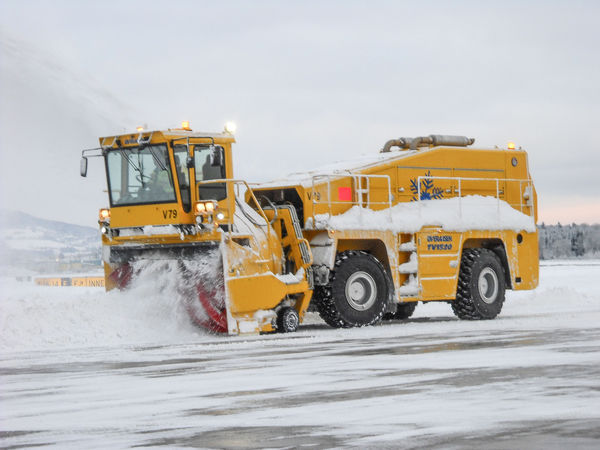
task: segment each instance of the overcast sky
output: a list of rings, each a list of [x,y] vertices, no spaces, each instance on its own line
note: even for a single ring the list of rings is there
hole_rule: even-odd
[[[600,222],[600,1],[485,2],[312,1],[284,2],[114,1],[1,1],[0,6],[0,199],[4,208],[22,210],[42,217],[95,226],[98,208],[108,205],[101,162],[91,161],[89,178],[81,179],[78,173],[80,150],[97,146],[97,136],[132,130],[141,123],[161,130],[189,119],[195,130],[220,131],[229,119],[238,124],[235,164],[236,177],[259,182],[354,155],[377,152],[388,138],[434,134],[459,134],[475,137],[478,145],[492,146],[514,141],[529,152],[530,164],[540,199],[540,222]]]

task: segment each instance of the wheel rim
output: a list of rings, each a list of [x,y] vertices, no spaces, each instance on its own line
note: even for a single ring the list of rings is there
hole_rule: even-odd
[[[479,276],[478,283],[478,288],[480,296],[483,302],[490,304],[494,303],[497,297],[499,288],[498,277],[495,271],[489,267],[485,267],[481,272]]]
[[[362,271],[357,271],[350,276],[346,282],[345,291],[346,299],[351,307],[356,310],[361,311],[369,309],[375,302],[377,295],[377,289],[375,281],[371,275]]]

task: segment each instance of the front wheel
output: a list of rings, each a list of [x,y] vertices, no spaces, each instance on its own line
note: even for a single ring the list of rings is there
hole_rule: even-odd
[[[481,248],[475,249],[465,249],[462,256],[457,289],[456,298],[451,304],[454,314],[461,319],[471,320],[494,319],[501,311],[505,298],[504,270],[496,254],[490,250]]]
[[[381,319],[385,311],[389,295],[389,290],[384,267],[375,257],[367,253],[358,251],[347,251],[337,255],[334,269],[330,273],[329,285],[321,289],[317,305],[319,313],[325,322],[334,327],[356,327],[374,324]]]
[[[283,307],[278,313],[276,322],[277,326],[277,331],[283,333],[287,333],[294,332],[298,329],[299,323],[299,316],[297,312],[294,308],[288,307]]]

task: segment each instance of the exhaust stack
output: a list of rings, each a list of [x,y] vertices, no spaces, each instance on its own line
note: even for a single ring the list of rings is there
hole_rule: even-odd
[[[475,138],[469,138],[465,136],[441,135],[431,135],[427,136],[424,136],[412,138],[408,137],[404,137],[387,141],[380,152],[385,153],[390,152],[392,147],[397,147],[401,149],[409,149],[414,150],[419,147],[428,146],[452,146],[465,147],[471,145],[475,142]]]

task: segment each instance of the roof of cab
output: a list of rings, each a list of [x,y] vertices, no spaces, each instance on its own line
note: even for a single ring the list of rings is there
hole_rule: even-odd
[[[187,138],[195,138],[199,139],[204,138],[212,139],[216,142],[221,143],[235,143],[235,136],[226,132],[217,133],[213,132],[203,132],[181,129],[168,129],[166,130],[157,130],[153,131],[149,130],[139,131],[114,135],[105,136],[98,138],[102,147],[107,146],[112,147],[116,139],[120,139],[126,144],[136,144],[140,136],[145,140],[151,137],[150,142],[156,139],[169,141],[174,139],[183,140]]]

